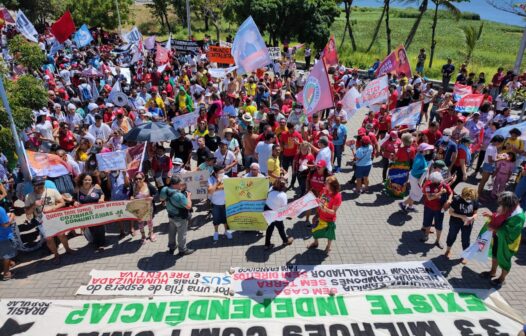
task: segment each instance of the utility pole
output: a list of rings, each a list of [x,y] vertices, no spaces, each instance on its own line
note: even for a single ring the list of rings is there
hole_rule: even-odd
[[[521,40],[519,50],[516,59],[514,67],[514,74],[518,75],[520,72],[521,65],[526,47],[526,26],[523,31],[522,39]]]
[[[186,12],[187,18],[188,36],[189,40],[192,34],[191,27],[190,16],[190,1],[188,0],[186,0]]]
[[[118,19],[119,31],[119,35],[123,36],[122,35],[122,29],[120,13],[118,0],[115,0],[115,2],[117,13]]]

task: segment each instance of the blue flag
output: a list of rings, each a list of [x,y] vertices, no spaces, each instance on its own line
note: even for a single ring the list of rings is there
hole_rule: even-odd
[[[231,52],[232,55],[238,68],[238,73],[242,74],[254,71],[259,68],[264,67],[272,62],[268,49],[252,17],[249,17],[239,28],[236,34],[233,44]]]
[[[77,31],[75,34],[73,39],[77,47],[80,48],[84,47],[90,44],[93,39],[92,35],[88,28],[86,24],[83,24]]]
[[[56,53],[60,50],[64,49],[64,45],[60,43],[55,39],[54,40],[54,41],[50,48],[49,54],[48,55],[52,57],[54,57]]]

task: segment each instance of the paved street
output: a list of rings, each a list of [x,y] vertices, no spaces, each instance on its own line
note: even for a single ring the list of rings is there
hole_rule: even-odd
[[[302,218],[286,221],[286,229],[296,239],[291,246],[274,249],[271,253],[264,251],[264,236],[253,233],[235,232],[233,240],[229,241],[222,236],[218,244],[212,245],[212,224],[208,221],[206,212],[200,211],[195,212],[192,226],[188,234],[189,247],[197,250],[194,254],[181,258],[167,254],[167,216],[164,210],[155,216],[155,227],[158,234],[158,242],[141,245],[139,235],[135,237],[128,236],[119,242],[117,224],[110,225],[109,248],[104,252],[96,254],[83,237],[72,238],[69,243],[79,251],[73,256],[63,255],[61,265],[55,265],[43,250],[19,256],[20,265],[15,268],[15,280],[0,283],[0,298],[13,297],[75,299],[75,290],[89,280],[89,272],[93,269],[120,270],[164,270],[169,269],[222,272],[226,271],[232,266],[274,266],[288,264],[316,264],[371,263],[422,260],[433,260],[455,288],[488,288],[488,282],[479,278],[478,273],[486,268],[475,264],[462,265],[458,257],[460,252],[460,236],[454,248],[452,261],[441,256],[445,252],[432,245],[419,242],[423,210],[421,205],[418,212],[405,215],[398,211],[397,200],[382,193],[381,170],[378,165],[371,173],[371,193],[359,196],[352,193],[347,184],[343,188],[344,202],[338,213],[337,228],[337,239],[329,256],[325,256],[321,250],[306,250],[309,239],[309,231]],[[508,280],[500,292],[513,308],[526,316],[526,246],[522,245],[519,255],[514,261]],[[357,126],[363,118],[360,113],[349,126],[351,136],[356,133]],[[345,183],[350,179],[349,168],[337,176],[341,182]],[[483,224],[479,218],[473,231],[472,239]],[[444,234],[442,241],[444,245],[450,216],[446,216]],[[279,242],[278,234],[274,234],[274,244]],[[322,241],[321,248],[325,247]]]

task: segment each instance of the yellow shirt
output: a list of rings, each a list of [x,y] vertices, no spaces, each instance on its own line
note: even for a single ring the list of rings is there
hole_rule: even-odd
[[[279,157],[275,158],[271,156],[268,160],[267,162],[268,168],[268,174],[270,182],[271,183],[272,183],[277,179],[273,177],[272,178],[271,173],[275,176],[279,177],[281,172],[280,167],[280,161]]]
[[[148,109],[153,106],[153,105],[154,100],[155,102],[159,108],[160,108],[166,113],[165,105],[163,100],[160,96],[156,96],[155,98],[152,97],[147,103],[145,107]]]
[[[524,144],[522,140],[518,137],[514,140],[510,138],[506,139],[503,144],[502,148],[500,152],[503,153],[510,151],[514,151],[512,150],[515,149],[519,151],[523,151],[524,149]]]
[[[254,83],[248,83],[248,82],[244,84],[247,94],[247,95],[251,96],[255,96],[256,94],[257,85]]]
[[[250,113],[253,117],[255,115],[253,114],[257,111],[257,107],[253,105],[248,105],[250,106],[246,106],[244,109],[246,113]]]

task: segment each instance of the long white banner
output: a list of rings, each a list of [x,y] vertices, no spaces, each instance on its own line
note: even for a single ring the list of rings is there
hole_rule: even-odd
[[[231,291],[230,289],[231,279],[230,275],[217,273],[178,271],[162,271],[156,272],[134,271],[120,271],[92,270],[90,273],[91,278],[88,284],[81,286],[77,291],[76,295],[114,295],[137,296],[198,296],[221,297],[229,296]]]
[[[261,296],[266,297],[308,295],[320,296],[337,294],[344,295],[356,292],[374,290],[386,288],[415,288],[448,289],[452,288],[437,268],[432,261],[420,262],[409,262],[368,264],[316,265],[298,265],[278,267],[235,268],[232,277],[235,296]]]
[[[520,318],[496,292],[489,295],[487,291],[467,290],[452,291],[434,290],[402,290],[398,289],[361,293],[350,296],[329,296],[311,297],[297,296],[256,301],[251,298],[175,298],[167,297],[150,300],[144,298],[109,300],[80,300],[76,301],[23,299],[1,299],[0,304],[0,335],[48,336],[239,336],[353,336],[360,335],[385,336],[516,335],[522,327]]]
[[[179,129],[183,129],[187,127],[192,126],[197,124],[197,120],[199,116],[198,112],[191,112],[193,113],[188,113],[172,118],[172,123],[173,127],[177,130]]]
[[[289,217],[293,218],[299,216],[303,212],[307,210],[315,208],[319,206],[319,201],[311,191],[304,196],[297,200],[289,204],[285,207],[277,210],[269,210],[262,212],[265,219],[269,225],[275,221],[282,221]]]

